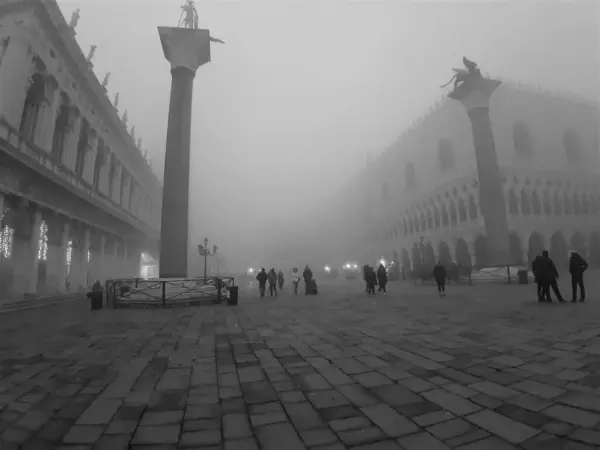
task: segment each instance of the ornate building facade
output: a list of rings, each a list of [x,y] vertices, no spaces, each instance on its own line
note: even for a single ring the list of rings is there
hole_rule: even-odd
[[[55,1],[23,0],[2,2],[0,8],[0,295],[50,294],[83,290],[95,281],[113,277],[139,276],[141,251],[156,253],[158,243],[160,220],[161,184],[142,154],[134,135],[107,96],[106,81],[101,84],[94,73],[92,62],[94,47],[86,59],[75,39],[74,23],[67,24]]]
[[[487,265],[484,224],[480,213],[478,182],[471,127],[463,107],[457,102],[446,100],[416,123],[376,160],[369,163],[367,168],[337,203],[339,214],[325,230],[330,252],[343,250],[344,257],[373,261],[383,257],[394,260],[406,268],[440,259],[447,263],[453,261],[464,266],[482,267]],[[509,245],[512,263],[525,265],[544,249],[548,249],[557,263],[564,267],[570,250],[577,250],[594,264],[600,264],[600,200],[599,105],[505,82],[491,97],[490,114],[503,181],[505,204],[494,205],[507,210],[510,230]]]

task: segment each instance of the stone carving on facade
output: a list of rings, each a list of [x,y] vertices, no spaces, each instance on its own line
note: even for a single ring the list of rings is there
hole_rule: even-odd
[[[111,72],[107,72],[103,80],[102,85],[103,88],[106,89],[111,75]]]
[[[96,51],[97,47],[96,45],[92,45],[86,59],[89,62],[87,63],[92,63],[93,59],[95,55],[95,51]]]
[[[444,88],[454,82],[454,87],[455,89],[462,85],[466,81],[470,78],[476,77],[480,78],[482,77],[480,69],[478,67],[477,63],[474,62],[463,56],[463,63],[466,69],[455,68],[451,69],[455,72],[455,74],[450,81],[440,87]]]
[[[72,14],[71,19],[69,24],[69,28],[73,31],[75,31],[75,29],[79,21],[80,17],[80,10],[78,7]]]

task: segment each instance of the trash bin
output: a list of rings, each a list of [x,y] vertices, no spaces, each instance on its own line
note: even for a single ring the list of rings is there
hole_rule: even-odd
[[[228,305],[233,306],[237,305],[238,303],[238,291],[239,287],[237,286],[231,286],[229,289],[229,297],[227,300]]]
[[[104,292],[101,291],[97,292],[89,292],[87,295],[90,300],[90,304],[91,310],[99,310],[103,308],[103,293]]]
[[[517,273],[518,283],[521,284],[525,285],[528,284],[528,271],[526,270],[519,270]]]

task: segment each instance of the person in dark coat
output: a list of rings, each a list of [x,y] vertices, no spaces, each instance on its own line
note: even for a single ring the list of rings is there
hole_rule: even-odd
[[[310,295],[311,289],[312,284],[313,274],[311,270],[307,264],[303,272],[303,278],[305,282],[305,295]]]
[[[367,293],[369,293],[369,285],[368,281],[369,269],[370,266],[368,265],[364,265],[363,268],[363,278],[365,282],[366,290]]]
[[[367,281],[367,293],[370,294],[375,295],[375,287],[377,284],[377,276],[373,267],[369,266],[368,266],[366,278],[367,278],[366,283]]]
[[[543,264],[541,255],[537,255],[532,264],[532,272],[534,276],[534,279],[537,286],[537,296],[539,302],[545,301],[544,296],[544,287],[543,278],[540,271],[541,269],[541,265]]]
[[[277,288],[277,274],[274,268],[271,268],[268,274],[269,287],[270,291],[270,296],[273,296],[273,294],[278,295]]]
[[[379,291],[383,291],[385,296],[386,295],[387,295],[386,287],[388,279],[386,267],[382,264],[381,263],[377,271],[377,278],[379,286]]]
[[[434,267],[432,273],[434,279],[437,285],[438,292],[440,297],[445,297],[445,287],[447,276],[447,272],[445,266],[439,260]]]
[[[284,276],[283,271],[280,270],[277,275],[279,289],[281,292],[284,284]]]
[[[554,263],[550,257],[548,251],[544,250],[541,257],[540,257],[538,269],[543,286],[542,295],[543,301],[551,302],[550,287],[560,303],[565,302],[560,292],[557,282],[559,275],[558,271]]]
[[[577,291],[579,286],[580,294],[580,302],[584,302],[586,293],[583,278],[583,273],[588,269],[588,264],[578,252],[575,251],[571,253],[569,264],[569,271],[571,275],[572,294],[572,298],[571,302],[577,302]]]
[[[268,279],[268,275],[263,267],[260,272],[257,274],[256,278],[259,284],[259,290],[261,298],[264,297],[266,288],[266,284]]]

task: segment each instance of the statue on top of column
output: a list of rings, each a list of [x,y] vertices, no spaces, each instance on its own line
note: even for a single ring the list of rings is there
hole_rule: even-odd
[[[117,108],[118,110],[119,100],[119,93],[118,91],[115,95],[113,104],[116,110]]]
[[[178,27],[193,29],[198,29],[198,14],[193,0],[187,0],[185,4],[181,7],[182,11],[180,19],[178,25]]]
[[[102,87],[106,89],[107,87],[107,85],[111,75],[111,72],[107,72],[102,83]]]
[[[72,14],[71,19],[69,23],[69,28],[74,31],[77,25],[80,18],[80,10],[78,7]]]
[[[454,88],[456,89],[471,77],[482,77],[480,69],[478,67],[477,63],[474,62],[463,56],[463,63],[466,69],[459,69],[455,68],[451,69],[455,72],[455,74],[452,79],[447,83],[441,87],[443,88],[454,82]]]

